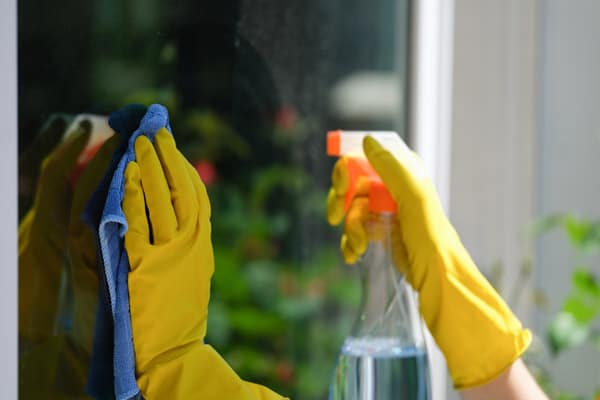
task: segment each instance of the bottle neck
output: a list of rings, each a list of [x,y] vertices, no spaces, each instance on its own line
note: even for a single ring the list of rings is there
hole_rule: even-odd
[[[390,338],[397,339],[400,345],[424,347],[420,317],[418,313],[414,291],[406,282],[395,264],[392,249],[392,240],[398,226],[395,213],[370,213],[366,226],[369,244],[366,252],[360,262],[360,268],[363,292],[360,312],[352,332],[352,337]]]
[[[396,219],[396,213],[388,212],[384,212],[380,213],[370,212],[366,225],[366,228],[369,245],[381,245],[388,249],[391,255],[391,243],[394,224],[397,224]]]

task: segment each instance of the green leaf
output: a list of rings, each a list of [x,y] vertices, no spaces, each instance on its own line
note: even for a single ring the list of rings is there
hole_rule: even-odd
[[[574,245],[578,246],[582,244],[586,235],[588,228],[587,223],[580,221],[575,217],[570,216],[565,219],[564,227],[571,241]]]
[[[565,300],[563,306],[563,311],[568,313],[580,324],[588,324],[594,319],[597,314],[597,309],[588,305],[580,298],[570,295]]]
[[[587,252],[594,252],[600,250],[600,223],[587,221],[570,216],[565,219],[564,224],[565,229],[572,244],[579,250]]]
[[[535,237],[543,234],[558,227],[562,226],[566,233],[572,245],[578,250],[586,252],[597,252],[600,248],[600,222],[595,221],[591,221],[566,214],[553,214],[546,217],[541,218],[532,224],[529,229],[530,234]]]
[[[564,225],[564,223],[566,216],[563,214],[553,214],[548,216],[540,218],[530,225],[528,231],[530,232],[531,236],[536,237],[556,228]]]
[[[572,279],[573,286],[570,294],[565,300],[563,307],[563,311],[570,313],[580,324],[589,324],[597,317],[600,312],[600,287],[595,278],[587,268],[583,267],[579,267],[573,272]]]
[[[589,325],[585,325],[578,322],[574,316],[568,312],[562,311],[554,317],[549,326],[547,332],[549,344],[552,352],[555,355],[566,349],[580,345],[589,337],[590,331]]]
[[[572,276],[572,280],[574,288],[579,291],[587,295],[596,299],[600,300],[600,286],[597,281],[596,277],[589,271],[589,269],[583,266],[579,266],[574,272]]]

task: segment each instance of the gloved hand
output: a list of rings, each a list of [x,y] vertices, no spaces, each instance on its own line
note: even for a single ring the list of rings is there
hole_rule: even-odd
[[[419,295],[420,310],[429,329],[445,356],[456,389],[466,389],[484,384],[492,380],[522,355],[531,341],[531,333],[524,329],[509,308],[478,270],[443,211],[433,184],[423,173],[422,163],[416,154],[410,152],[400,155],[400,160],[381,147],[375,139],[366,136],[363,143],[363,150],[369,162],[381,178],[397,203],[398,224],[393,233],[394,256],[396,264]],[[367,237],[364,226],[368,211],[365,195],[368,191],[368,185],[363,184],[346,215],[344,234],[341,244],[342,253],[347,262],[354,263],[367,248]],[[347,177],[344,172],[344,159],[340,159],[334,169],[333,184],[328,197],[328,221],[334,225],[340,223],[344,216],[343,201],[347,186]]]
[[[125,171],[125,193],[122,206],[129,225],[125,238],[125,246],[130,264],[128,280],[132,328],[136,362],[136,373],[138,385],[145,399],[282,399],[278,395],[263,387],[243,382],[212,347],[203,343],[207,328],[207,313],[210,289],[210,281],[214,268],[211,240],[210,205],[206,190],[197,173],[176,148],[172,137],[164,127],[155,136],[154,145],[143,135],[135,141],[136,162],[130,162]]]
[[[61,334],[50,337],[42,343],[34,346],[25,354],[19,358],[19,399],[72,399],[90,399],[84,390],[87,380],[87,363],[82,360],[88,360],[79,347],[72,342],[67,336]]]
[[[91,227],[87,225],[82,218],[85,208],[105,173],[113,155],[120,141],[119,135],[113,135],[102,146],[83,170],[75,186],[73,196],[68,226],[67,250],[68,266],[69,266],[68,283],[72,292],[72,330],[69,334],[73,341],[89,355],[91,351],[96,320],[96,313],[98,298],[98,284],[99,286],[97,255],[97,238]]]
[[[81,219],[85,205],[98,184],[104,172],[118,141],[116,136],[107,142],[85,168],[76,183],[71,179],[76,171],[75,162],[87,140],[82,139],[82,144],[68,141],[54,152],[45,164],[38,191],[48,202],[43,204],[41,215],[46,215],[51,210],[58,226],[43,225],[56,243],[60,237],[61,245],[51,248],[60,264],[43,272],[55,271],[45,283],[44,290],[48,288],[47,284],[55,284],[64,271],[68,271],[67,284],[73,296],[67,300],[73,303],[65,307],[74,312],[69,319],[73,324],[67,332],[49,327],[44,333],[45,338],[37,336],[35,342],[19,360],[20,372],[20,396],[25,399],[42,398],[65,399],[88,398],[85,392],[94,328],[98,290],[98,275],[96,261],[96,240],[92,231]],[[31,309],[35,322],[46,317],[46,323],[54,325],[57,315],[38,315],[42,311],[39,307],[44,301],[51,302],[58,301],[59,291],[57,287],[50,297],[39,298]],[[34,266],[27,261],[36,260],[37,268],[55,265],[34,258],[37,247],[28,247],[29,251],[22,254],[21,267]],[[34,220],[30,216],[20,225],[20,233],[28,238],[28,244],[35,243],[41,238],[31,238],[31,227],[24,222]],[[62,201],[53,202],[48,193],[52,188],[49,182],[62,192],[54,194]],[[59,179],[57,166],[51,163],[64,163],[65,169]],[[36,215],[36,225],[49,220],[39,220],[35,208],[29,215]],[[59,314],[61,310],[57,309],[55,314]],[[26,272],[29,268],[20,270]]]
[[[40,166],[43,160],[60,142],[67,128],[71,123],[73,116],[59,113],[54,113],[48,117],[41,129],[18,157],[18,168],[19,216],[19,220],[28,212],[33,203],[40,172]]]
[[[53,334],[59,302],[61,276],[64,270],[67,236],[66,226],[68,220],[72,193],[69,182],[69,178],[79,155],[89,139],[89,129],[84,128],[58,147],[43,161],[33,206],[20,223],[19,230],[19,335],[27,344],[40,343]]]

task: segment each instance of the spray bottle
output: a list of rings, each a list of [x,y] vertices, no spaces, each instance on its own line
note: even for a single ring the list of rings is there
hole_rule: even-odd
[[[330,388],[330,400],[429,400],[431,395],[427,353],[415,293],[399,271],[392,253],[392,237],[397,231],[396,204],[379,177],[367,161],[362,150],[362,142],[365,135],[370,135],[394,154],[402,153],[408,149],[398,134],[394,132],[372,132],[334,131],[327,134],[327,152],[329,156],[345,157],[348,176],[348,190],[345,200],[345,211],[350,207],[359,178],[369,180],[369,215],[366,227],[369,242],[367,250],[359,262],[362,281],[362,298],[360,310],[351,332],[344,342]]]

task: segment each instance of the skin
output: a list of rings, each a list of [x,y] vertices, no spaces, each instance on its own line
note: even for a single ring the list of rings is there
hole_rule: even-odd
[[[535,380],[531,375],[524,363],[519,359],[508,368],[499,376],[489,383],[478,387],[462,391],[460,396],[464,400],[548,400],[548,398],[539,387]]]

